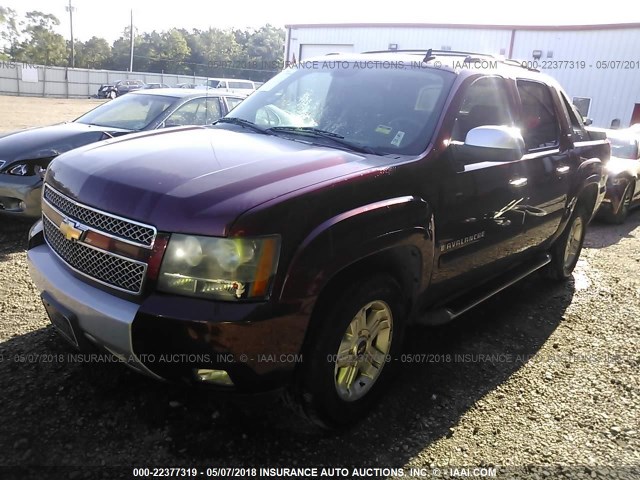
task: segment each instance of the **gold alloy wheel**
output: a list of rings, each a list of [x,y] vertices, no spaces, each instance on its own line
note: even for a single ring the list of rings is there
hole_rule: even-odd
[[[584,225],[582,217],[578,215],[575,218],[572,224],[567,240],[564,257],[564,267],[567,269],[571,269],[575,262],[580,250],[582,239],[584,235]]]
[[[360,309],[353,318],[342,338],[337,354],[334,371],[335,386],[339,397],[345,401],[356,401],[363,397],[375,383],[388,359],[388,355],[391,349],[393,329],[393,317],[391,309],[388,304],[380,300],[376,300],[369,303]]]

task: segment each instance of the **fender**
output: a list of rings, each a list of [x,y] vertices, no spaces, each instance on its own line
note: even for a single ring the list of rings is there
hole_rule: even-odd
[[[596,186],[598,192],[593,206],[592,215],[596,211],[604,197],[606,186],[606,177],[604,174],[604,166],[602,162],[599,158],[589,158],[581,163],[578,168],[575,176],[576,180],[569,193],[570,202],[565,217],[567,220],[573,212],[578,199],[585,190],[587,188],[592,185]]]
[[[317,297],[324,288],[337,274],[353,265],[377,254],[403,251],[412,257],[410,263],[415,266],[416,287],[422,284],[425,278],[430,278],[434,252],[432,222],[432,209],[423,199],[412,196],[405,196],[375,202],[347,211],[328,219],[314,229],[299,246],[290,262],[281,292],[281,300],[287,300]]]

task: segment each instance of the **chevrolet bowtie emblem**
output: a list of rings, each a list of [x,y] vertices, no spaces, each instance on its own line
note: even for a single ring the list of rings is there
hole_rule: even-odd
[[[66,240],[71,241],[76,241],[80,240],[85,230],[79,229],[74,221],[67,219],[63,219],[60,225],[60,231],[64,236]]]

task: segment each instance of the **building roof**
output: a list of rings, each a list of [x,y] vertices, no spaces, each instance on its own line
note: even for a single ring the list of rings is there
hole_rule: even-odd
[[[440,28],[465,29],[529,30],[566,31],[603,30],[634,29],[640,29],[640,23],[589,24],[587,25],[525,25],[489,24],[485,25],[477,24],[447,24],[425,23],[320,23],[318,24],[293,24],[285,25],[285,28],[394,28]]]

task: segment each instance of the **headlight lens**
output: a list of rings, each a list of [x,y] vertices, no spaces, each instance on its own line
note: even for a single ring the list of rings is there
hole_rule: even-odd
[[[29,169],[27,165],[25,164],[19,164],[15,166],[14,166],[8,170],[8,173],[12,175],[23,176],[27,176],[29,173]]]
[[[5,172],[10,175],[21,176],[29,176],[38,175],[43,179],[46,172],[47,167],[39,164],[25,163],[21,163],[8,168]]]
[[[178,234],[173,234],[168,244],[161,266],[158,282],[158,290],[166,292],[222,300],[259,299],[268,296],[271,283],[276,270],[280,244],[280,238],[275,236],[256,238],[217,238]]]

